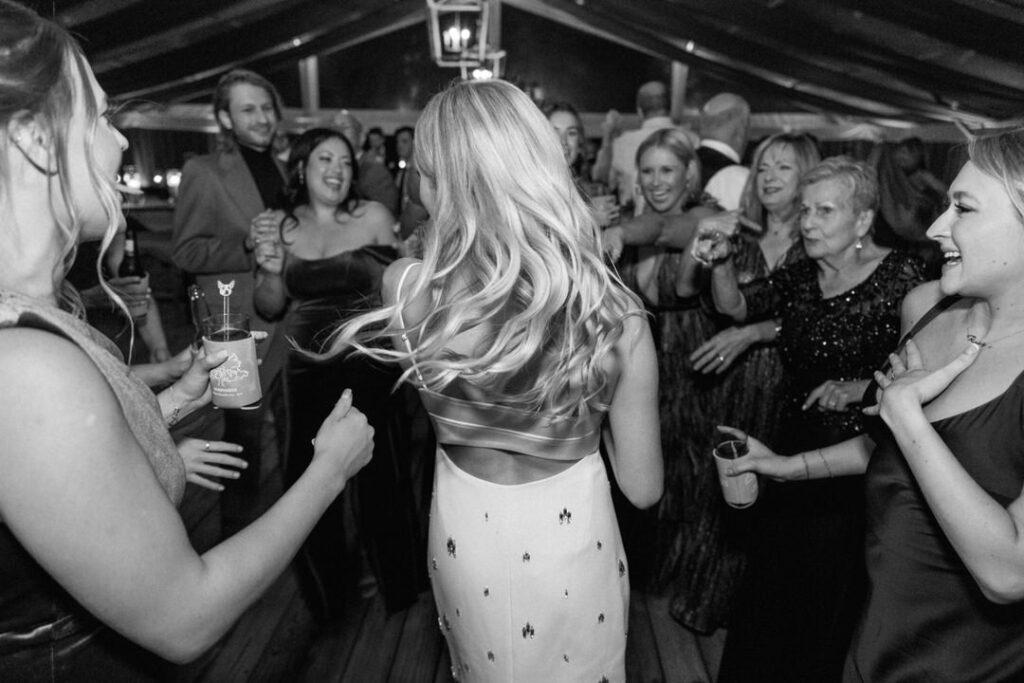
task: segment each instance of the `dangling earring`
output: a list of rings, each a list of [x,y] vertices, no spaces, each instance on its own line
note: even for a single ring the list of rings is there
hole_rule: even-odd
[[[862,240],[859,236],[855,244],[855,249],[859,251],[863,248]]]
[[[298,168],[298,179],[300,187],[305,185],[304,168],[300,165]]]

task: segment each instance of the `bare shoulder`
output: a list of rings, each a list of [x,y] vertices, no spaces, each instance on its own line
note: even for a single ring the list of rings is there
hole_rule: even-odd
[[[95,398],[84,394],[94,393],[97,382],[106,389],[106,382],[99,370],[83,350],[69,340],[57,334],[38,329],[18,327],[0,331],[0,376],[4,377],[0,385],[0,395],[6,394],[11,399],[38,394],[45,395],[48,403],[54,411],[61,402],[80,403],[89,398]],[[3,404],[14,410],[21,401],[14,400]]]
[[[616,345],[617,350],[622,356],[627,357],[632,355],[639,346],[653,345],[653,339],[648,317],[645,311],[638,309],[626,313],[622,320],[622,333]]]
[[[912,327],[923,315],[940,301],[943,297],[939,281],[935,280],[926,282],[912,289],[904,298],[901,309],[901,317],[904,328],[904,333]]]
[[[382,222],[391,225],[395,222],[394,216],[389,209],[379,202],[370,200],[360,200],[353,212],[353,216],[357,216],[363,221],[378,223]]]
[[[412,280],[417,275],[414,266],[420,265],[421,261],[414,258],[404,257],[395,261],[388,266],[383,276],[382,285],[382,294],[385,305],[391,305],[398,301],[401,293],[397,290],[407,270],[411,270],[405,277],[403,285],[403,290],[407,290]]]
[[[0,413],[0,433],[5,434],[5,448],[0,448],[0,454],[9,455],[30,451],[42,441],[52,440],[63,434],[76,434],[78,438],[101,425],[109,425],[120,413],[120,407],[105,378],[86,353],[72,342],[59,335],[41,330],[24,328],[0,330],[0,405],[6,406]]]
[[[366,230],[368,234],[372,236],[374,244],[392,245],[396,243],[395,228],[396,220],[390,210],[379,202],[361,199],[352,214]]]

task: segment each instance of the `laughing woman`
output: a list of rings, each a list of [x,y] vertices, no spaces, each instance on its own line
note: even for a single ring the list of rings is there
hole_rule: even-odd
[[[380,203],[360,199],[355,192],[358,170],[352,148],[340,131],[317,127],[296,138],[288,162],[284,210],[256,219],[258,269],[255,293],[256,309],[273,320],[285,312],[284,329],[297,348],[289,351],[285,373],[285,407],[287,415],[285,477],[289,486],[296,481],[313,457],[312,439],[318,425],[345,386],[353,389],[354,401],[377,431],[374,458],[353,483],[353,498],[341,497],[330,506],[303,547],[303,591],[317,615],[329,621],[341,614],[348,589],[356,583],[361,571],[368,582],[373,574],[391,612],[415,601],[422,564],[407,459],[408,426],[399,396],[391,394],[398,375],[393,369],[360,357],[316,362],[301,350],[318,352],[337,323],[379,303],[382,278],[387,266],[397,258],[393,215]],[[345,544],[346,528],[357,530],[358,543]],[[371,566],[360,569],[360,555],[366,556]],[[264,223],[274,227],[274,231],[260,231]],[[346,507],[354,511],[354,526]]]
[[[735,472],[755,471],[786,481],[866,472],[868,599],[847,658],[845,681],[1020,681],[1024,675],[1024,417],[1024,128],[976,139],[969,145],[969,159],[949,189],[950,205],[927,231],[939,244],[946,260],[940,281],[923,284],[904,299],[903,328],[912,338],[900,356],[891,356],[892,371],[875,377],[882,388],[877,420],[867,436],[795,457],[780,457],[752,440],[751,456],[736,463]]]

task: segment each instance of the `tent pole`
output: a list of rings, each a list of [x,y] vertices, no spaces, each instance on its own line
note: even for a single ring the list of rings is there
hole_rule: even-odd
[[[671,66],[671,77],[670,94],[671,98],[670,115],[673,121],[679,122],[683,120],[685,105],[685,98],[688,75],[688,65],[677,61],[672,61]]]
[[[320,89],[318,63],[318,57],[315,55],[299,60],[298,62],[302,109],[308,113],[315,112],[320,109]]]

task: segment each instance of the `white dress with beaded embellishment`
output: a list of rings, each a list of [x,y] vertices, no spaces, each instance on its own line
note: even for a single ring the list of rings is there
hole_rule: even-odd
[[[428,567],[442,631],[448,643],[454,678],[464,682],[579,682],[608,683],[624,681],[629,591],[628,569],[612,501],[610,485],[598,448],[604,412],[572,420],[550,420],[536,413],[428,390],[414,363],[420,396],[435,428],[438,444],[429,529]],[[445,453],[445,445],[471,445],[575,463],[556,475],[526,484],[505,485],[484,481],[458,468]],[[400,293],[408,268],[398,284]],[[410,340],[403,334],[406,346],[412,351]]]

